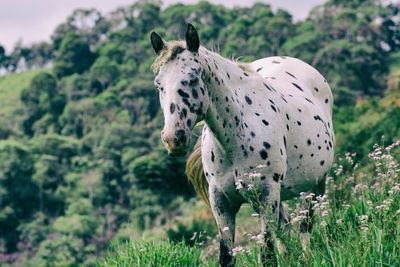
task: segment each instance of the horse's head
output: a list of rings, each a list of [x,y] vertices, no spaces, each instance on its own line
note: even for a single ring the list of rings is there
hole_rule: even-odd
[[[154,80],[156,88],[159,90],[160,103],[164,116],[164,127],[161,134],[162,140],[170,155],[173,156],[182,156],[186,154],[191,140],[193,126],[204,117],[207,110],[209,101],[204,84],[201,78],[202,69],[199,58],[199,39],[197,31],[193,26],[189,24],[186,34],[186,42],[174,41],[166,43],[154,31],[151,35],[151,42],[154,49],[158,56],[152,67],[158,72]]]

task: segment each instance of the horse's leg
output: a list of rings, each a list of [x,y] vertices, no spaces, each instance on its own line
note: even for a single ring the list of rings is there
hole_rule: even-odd
[[[261,247],[260,260],[262,266],[277,266],[277,261],[276,257],[274,253],[274,240],[276,240],[276,233],[277,227],[271,227],[279,223],[280,205],[280,183],[273,181],[262,186],[261,190],[259,211],[261,219],[261,228],[263,236],[263,244]]]
[[[220,251],[219,262],[221,266],[226,267],[233,267],[235,264],[235,259],[232,254],[232,250],[234,246],[235,230],[235,220],[236,214],[240,208],[240,204],[235,204],[230,202],[225,194],[219,189],[216,186],[210,185],[209,193],[210,203],[213,214],[216,221],[220,236]]]
[[[307,219],[302,221],[300,225],[300,238],[303,251],[307,251],[309,249],[310,241],[310,237],[312,229],[313,223],[313,217],[314,211],[312,208],[311,200],[312,201],[316,200],[316,197],[320,195],[321,196],[324,194],[325,190],[325,179],[321,180],[312,192],[312,193],[316,194],[310,199],[303,200],[302,205],[302,209],[308,211]]]

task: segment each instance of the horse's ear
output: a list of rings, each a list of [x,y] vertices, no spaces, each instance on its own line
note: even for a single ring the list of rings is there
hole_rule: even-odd
[[[162,39],[157,33],[153,32],[152,32],[150,37],[153,48],[158,55],[162,49],[163,49],[165,45],[163,40]]]
[[[198,51],[200,44],[199,37],[197,31],[192,24],[188,24],[188,27],[186,33],[186,41],[187,49],[192,52],[198,52]]]

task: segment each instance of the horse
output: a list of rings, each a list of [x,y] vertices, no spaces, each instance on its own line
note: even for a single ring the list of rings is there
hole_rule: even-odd
[[[270,214],[280,225],[288,220],[281,202],[296,197],[302,192],[324,194],[325,176],[333,163],[335,142],[332,124],[332,113],[333,97],[328,83],[316,69],[299,59],[283,56],[268,57],[249,63],[236,62],[225,58],[201,46],[198,33],[194,26],[189,23],[185,36],[186,40],[165,42],[157,33],[152,32],[150,38],[152,46],[157,55],[152,67],[155,74],[154,85],[158,89],[160,103],[164,118],[164,127],[161,133],[162,141],[170,156],[185,156],[191,148],[194,126],[203,121],[204,125],[201,134],[187,162],[187,174],[195,189],[210,206],[217,225],[220,237],[220,249],[219,262],[221,266],[235,266],[235,258],[233,254],[235,232],[235,217],[242,203],[250,202],[261,219],[263,242],[260,261],[264,264],[276,263],[276,258],[273,253],[274,241],[271,225]],[[312,221],[308,220],[300,225],[300,230],[306,237],[311,232]]]

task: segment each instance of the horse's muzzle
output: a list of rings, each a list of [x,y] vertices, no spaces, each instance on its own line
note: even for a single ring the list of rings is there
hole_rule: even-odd
[[[176,157],[181,156],[185,156],[187,153],[189,141],[189,135],[186,131],[182,130],[177,130],[174,135],[170,136],[166,136],[163,131],[161,135],[162,136],[162,140],[170,156]]]

